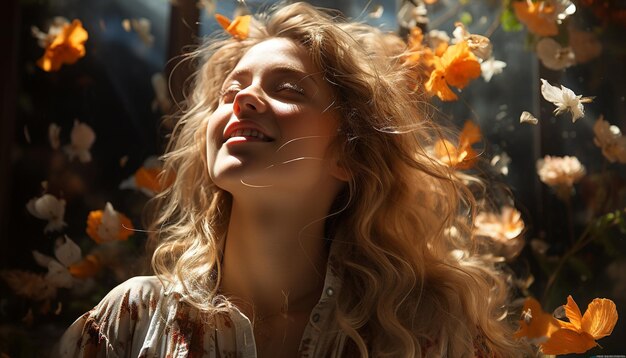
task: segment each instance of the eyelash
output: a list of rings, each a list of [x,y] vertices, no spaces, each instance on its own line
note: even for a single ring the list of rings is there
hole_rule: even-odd
[[[304,95],[304,89],[296,84],[289,82],[281,82],[277,87],[277,92],[285,89],[293,91],[299,94]],[[221,90],[219,94],[221,99],[224,101],[226,97],[237,95],[235,94],[240,91],[240,87],[231,86],[231,87]]]
[[[304,89],[297,85],[293,83],[287,82],[283,82],[278,86],[278,90],[289,89],[287,90],[292,90],[300,94],[304,94]]]

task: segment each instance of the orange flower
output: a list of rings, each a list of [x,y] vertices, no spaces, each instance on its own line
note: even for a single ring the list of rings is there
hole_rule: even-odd
[[[441,139],[436,142],[434,146],[434,154],[438,159],[449,166],[459,169],[469,169],[474,165],[478,155],[471,146],[481,140],[482,135],[479,127],[471,121],[466,121],[464,126],[459,136],[459,143],[458,147],[446,139]]]
[[[449,46],[440,58],[435,57],[433,63],[434,69],[425,85],[427,91],[445,101],[457,100],[457,96],[450,89],[448,85],[461,89],[467,86],[470,81],[480,76],[481,72],[480,64],[475,56],[470,50],[466,41],[462,41],[454,45]]]
[[[545,1],[532,2],[531,0],[527,0],[525,1],[517,1],[513,2],[513,7],[516,15],[519,21],[527,26],[529,31],[539,36],[554,36],[558,34],[557,19],[557,14],[553,5]]]
[[[618,314],[614,302],[608,299],[595,298],[589,305],[584,315],[581,315],[581,311],[571,295],[567,299],[567,303],[564,307],[569,322],[559,321],[560,329],[552,333],[548,341],[541,345],[541,349],[544,354],[552,354],[557,355],[575,353],[583,353],[597,345],[596,340],[607,336],[611,334],[618,318]]]
[[[230,34],[234,37],[241,40],[248,38],[249,29],[249,25],[251,21],[251,15],[236,16],[232,22],[226,17],[220,14],[216,14],[215,17],[218,23]]]
[[[518,339],[523,337],[527,338],[530,342],[539,344],[544,342],[549,339],[553,333],[559,329],[559,321],[552,316],[551,314],[544,312],[539,302],[535,298],[529,297],[525,300],[520,322],[519,320],[520,328],[514,335]]]
[[[169,177],[165,178],[162,182],[158,175],[164,170],[157,167],[140,167],[135,173],[135,182],[138,189],[143,189],[153,193],[158,193],[169,186],[173,182],[173,178]]]
[[[104,210],[91,211],[88,216],[86,232],[93,240],[100,244],[101,243],[119,240],[127,240],[129,236],[133,234],[133,226],[129,218],[123,214],[116,211],[110,203],[107,203]]]
[[[83,258],[80,262],[73,264],[68,267],[68,270],[73,277],[84,279],[95,276],[98,273],[102,266],[100,259],[96,255],[90,254]]]
[[[425,84],[425,88],[431,95],[435,95],[443,101],[453,101],[458,99],[457,95],[451,90],[447,83],[445,79],[445,72],[440,69],[436,69],[431,72],[429,80]]]
[[[37,63],[40,68],[47,72],[58,71],[63,64],[73,64],[85,55],[85,50],[84,43],[88,38],[88,33],[82,26],[81,21],[74,19],[71,24],[65,24],[62,30],[46,48],[44,55]]]

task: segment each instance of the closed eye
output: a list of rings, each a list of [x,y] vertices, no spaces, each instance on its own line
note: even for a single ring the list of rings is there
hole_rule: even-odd
[[[233,101],[236,94],[239,92],[240,88],[237,86],[232,86],[220,91],[220,100],[224,103],[228,103]]]
[[[277,90],[277,91],[288,90],[304,95],[304,91],[305,92],[303,88],[293,83],[289,82],[283,82],[278,85]]]

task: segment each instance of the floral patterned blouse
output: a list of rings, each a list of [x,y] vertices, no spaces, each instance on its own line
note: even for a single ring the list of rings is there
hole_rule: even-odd
[[[94,358],[105,357],[178,358],[250,358],[257,357],[254,333],[250,320],[234,306],[226,313],[209,316],[187,303],[180,289],[167,290],[154,275],[132,278],[113,289],[98,305],[75,321],[63,335],[52,356]],[[337,327],[334,315],[340,284],[337,261],[331,244],[323,292],[320,299],[312,311],[300,343],[298,357],[345,357],[351,347],[346,346],[346,335]],[[493,357],[483,337],[476,337],[474,352],[468,352],[468,357]],[[424,357],[441,357],[447,355],[436,349],[432,342],[424,347],[422,352]],[[358,356],[358,352],[353,352],[348,356]],[[337,332],[334,334],[324,334],[328,332]]]
[[[55,353],[60,357],[85,357],[198,358],[251,358],[257,356],[253,328],[250,320],[234,306],[226,313],[208,316],[186,302],[178,290],[167,290],[155,275],[132,278],[113,289],[98,305],[75,321],[62,336]],[[340,288],[332,252],[327,265],[324,289],[321,297],[311,313],[300,344],[299,357],[341,357],[346,337],[342,334],[334,335],[320,334],[334,329],[335,298]]]

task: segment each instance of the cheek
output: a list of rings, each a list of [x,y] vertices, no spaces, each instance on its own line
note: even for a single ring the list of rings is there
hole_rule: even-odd
[[[207,148],[217,149],[219,143],[220,146],[223,139],[223,131],[229,117],[229,113],[221,113],[226,111],[221,111],[218,109],[217,111],[208,116],[204,123],[205,133],[203,133]]]

